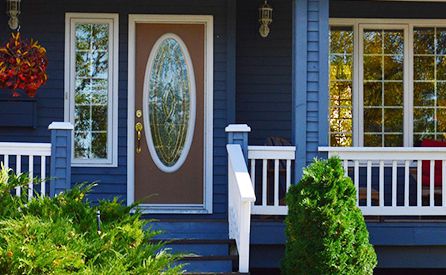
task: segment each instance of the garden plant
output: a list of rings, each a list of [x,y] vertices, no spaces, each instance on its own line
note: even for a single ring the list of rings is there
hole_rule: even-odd
[[[286,198],[289,210],[286,220],[286,249],[282,267],[284,274],[373,274],[373,270],[377,263],[376,255],[373,247],[369,242],[369,236],[363,216],[356,204],[356,190],[350,178],[345,176],[341,161],[337,158],[331,158],[327,160],[316,160],[304,170],[303,176],[299,183],[291,187]]]
[[[26,174],[16,175],[11,170],[3,168],[0,172],[0,274],[176,274],[181,273],[181,266],[175,266],[176,257],[163,248],[163,244],[150,241],[158,232],[148,229],[148,221],[141,219],[140,213],[130,214],[131,207],[124,206],[116,199],[109,201],[101,201],[94,206],[84,197],[95,185],[79,185],[64,193],[60,194],[53,198],[36,196],[28,201],[27,192],[28,184],[30,180]],[[21,187],[21,196],[16,196],[14,191],[17,186]],[[98,209],[100,213],[100,224],[97,217]]]

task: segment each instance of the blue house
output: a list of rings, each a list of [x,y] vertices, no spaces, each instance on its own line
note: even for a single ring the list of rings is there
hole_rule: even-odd
[[[23,0],[20,7],[19,30],[24,37],[37,39],[46,49],[48,57],[48,80],[33,99],[2,97],[0,101],[0,160],[17,171],[50,178],[48,183],[33,187],[40,192],[54,195],[79,182],[98,182],[89,199],[110,199],[117,196],[126,204],[139,201],[147,219],[158,219],[153,226],[164,231],[161,239],[172,240],[173,250],[195,253],[185,258],[190,272],[278,271],[285,241],[283,220],[288,211],[284,199],[287,188],[298,181],[304,168],[316,157],[339,156],[343,161],[346,174],[352,178],[357,190],[358,205],[366,218],[371,240],[378,255],[378,269],[446,269],[446,147],[446,52],[446,1],[270,0],[266,4],[259,0],[155,0],[147,1]],[[0,5],[0,42],[5,42],[11,34],[5,5]]]

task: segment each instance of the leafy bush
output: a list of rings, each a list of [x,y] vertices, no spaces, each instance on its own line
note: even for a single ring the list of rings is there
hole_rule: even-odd
[[[35,198],[28,201],[27,194],[27,186],[30,179],[25,175],[15,175],[11,170],[1,169],[0,177],[0,274],[64,274],[68,273],[89,274],[176,274],[181,272],[181,266],[174,266],[175,257],[162,248],[163,244],[148,242],[158,232],[144,230],[148,222],[140,219],[140,213],[129,214],[132,207],[127,207],[120,204],[117,199],[110,201],[102,201],[96,206],[92,206],[85,198],[86,193],[90,191],[93,185],[80,185],[54,198]],[[10,193],[17,185],[23,189],[20,198]],[[97,226],[97,210],[100,210],[102,222],[100,232]]]
[[[328,160],[317,160],[304,170],[304,174],[299,184],[291,187],[286,198],[289,210],[286,220],[286,234],[287,238],[285,256],[282,266],[284,274],[372,274],[377,262],[375,251],[369,241],[369,235],[361,212],[356,205],[355,188],[350,178],[346,177],[340,160],[335,157]]]

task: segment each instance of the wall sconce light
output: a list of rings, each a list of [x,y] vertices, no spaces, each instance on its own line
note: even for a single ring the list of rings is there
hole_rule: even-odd
[[[19,16],[21,12],[20,8],[21,0],[6,0],[7,6],[6,13],[10,18],[8,22],[9,27],[13,30],[17,30],[19,27],[19,21],[18,16]]]
[[[260,25],[259,32],[261,36],[261,37],[265,38],[269,35],[270,31],[269,25],[272,23],[272,15],[273,9],[267,2],[267,0],[265,0],[263,4],[259,7],[259,21]]]

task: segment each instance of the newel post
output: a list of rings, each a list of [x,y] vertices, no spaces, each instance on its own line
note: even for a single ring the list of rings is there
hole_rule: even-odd
[[[241,146],[246,163],[248,160],[248,135],[251,130],[251,128],[246,124],[229,124],[225,129],[226,132],[228,136],[228,144],[238,144]]]
[[[72,137],[73,125],[67,122],[54,122],[49,125],[48,129],[51,131],[51,160],[50,175],[51,179],[50,190],[50,196],[52,197],[70,188],[71,186],[71,168],[72,140],[71,142]]]

